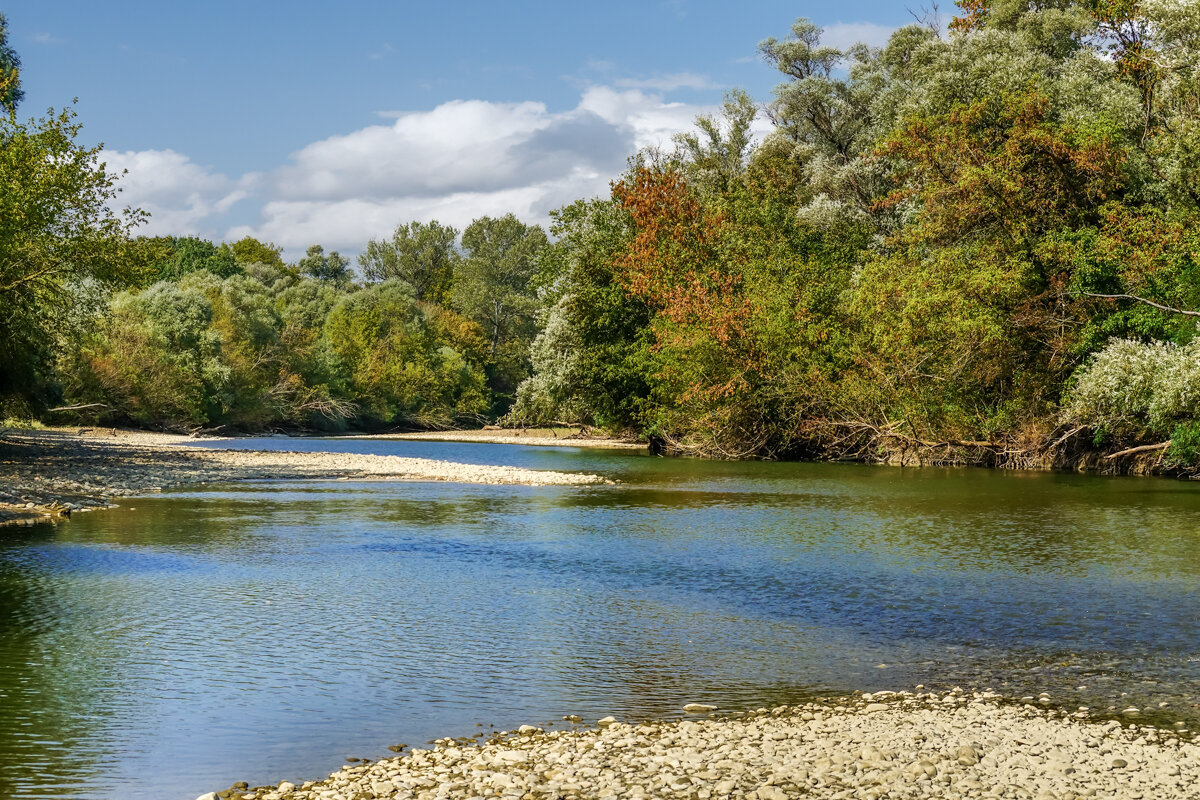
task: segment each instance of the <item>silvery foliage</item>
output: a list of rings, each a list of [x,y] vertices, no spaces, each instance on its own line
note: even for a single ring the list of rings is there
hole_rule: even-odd
[[[567,313],[573,296],[565,294],[547,312],[544,328],[535,339],[531,347],[532,375],[518,386],[515,403],[509,415],[509,422],[533,425],[556,421],[579,422],[585,420],[587,414],[574,392],[582,377],[579,354],[582,346]]]
[[[1074,384],[1066,406],[1067,415],[1082,423],[1127,432],[1169,434],[1177,423],[1200,417],[1200,337],[1185,345],[1161,342],[1146,343],[1125,339],[1113,340],[1076,372]]]
[[[1154,174],[1161,179],[1167,200],[1200,204],[1200,189],[1197,185],[1197,178],[1200,174],[1200,10],[1194,0],[1147,0],[1143,8],[1152,25],[1152,53],[1156,62],[1160,83],[1156,89],[1158,126],[1171,134],[1157,137],[1150,149],[1155,168]]]
[[[883,49],[857,45],[844,51],[821,45],[821,29],[803,20],[797,23],[787,41],[767,40],[759,46],[765,58],[791,79],[778,87],[768,113],[778,127],[763,145],[790,148],[791,157],[803,167],[811,198],[799,211],[802,218],[820,228],[843,222],[874,222],[884,234],[910,221],[915,209],[903,204],[884,214],[874,202],[888,190],[888,161],[878,157],[875,146],[911,118],[936,116],[986,98],[1027,93],[1032,87],[1045,94],[1060,121],[1080,129],[1114,126],[1132,133],[1140,130],[1144,115],[1136,88],[1116,78],[1116,66],[1102,48],[1083,46],[1097,32],[1094,20],[1079,7],[1045,8],[1030,13],[1025,3],[998,3],[994,16],[1004,16],[1006,6],[1012,6],[1011,24],[974,31],[970,35],[946,34],[927,26],[911,25],[897,30]],[[1179,21],[1163,26],[1163,45],[1187,39],[1188,26]],[[1180,0],[1156,0],[1174,10],[1160,16],[1192,20],[1172,4]],[[1175,75],[1195,75],[1195,70],[1172,70]]]

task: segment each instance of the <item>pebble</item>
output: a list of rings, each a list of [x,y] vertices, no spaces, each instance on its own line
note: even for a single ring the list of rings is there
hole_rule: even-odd
[[[799,797],[844,800],[896,798],[1021,798],[1025,800],[1077,800],[1084,797],[1200,799],[1200,746],[1138,726],[1075,720],[1039,706],[1009,704],[993,693],[901,694],[886,695],[890,703],[866,703],[870,696],[735,714],[720,720],[706,718],[624,725],[609,715],[590,728],[546,732],[529,725],[477,747],[442,738],[410,755],[345,767],[322,781],[255,788],[248,794],[256,800],[444,800],[544,798],[665,798],[783,800]],[[866,712],[879,705],[890,713]]]

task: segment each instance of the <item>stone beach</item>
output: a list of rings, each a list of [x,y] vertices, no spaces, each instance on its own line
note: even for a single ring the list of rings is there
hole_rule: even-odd
[[[797,706],[763,709],[715,718],[705,711],[681,720],[628,724],[605,717],[594,726],[552,731],[527,725],[480,742],[470,739],[442,739],[404,756],[347,765],[323,780],[251,788],[243,784],[201,796],[200,800],[340,800],[476,798],[738,798],[768,800],[803,797],[836,800],[892,798],[1008,798],[1012,800],[1069,800],[1087,798],[1144,800],[1200,798],[1200,747],[1167,731],[1126,721],[1090,719],[1086,711],[1070,712],[1004,700],[994,693],[956,690],[944,694],[880,692]]]
[[[504,466],[484,466],[428,459],[326,452],[257,451],[188,446],[198,440],[184,435],[106,429],[45,429],[41,430],[9,430],[0,435],[0,522],[34,521],[82,510],[107,507],[113,499],[157,492],[166,488],[212,483],[278,479],[324,479],[440,481],[486,484],[533,485],[579,485],[611,483],[600,476],[535,470]]]

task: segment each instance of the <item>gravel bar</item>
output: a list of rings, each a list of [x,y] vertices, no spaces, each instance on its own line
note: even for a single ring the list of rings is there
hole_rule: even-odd
[[[470,739],[441,739],[406,756],[349,764],[323,780],[251,788],[243,783],[197,800],[332,800],[502,798],[537,800],[556,798],[744,798],[748,800],[926,798],[1008,798],[1014,800],[1071,800],[1078,798],[1173,800],[1200,798],[1200,747],[1167,731],[1137,724],[1088,719],[1086,711],[1068,712],[1005,701],[994,693],[955,690],[945,694],[879,693],[712,718],[713,707],[689,703],[690,719],[627,725],[608,716],[593,727],[551,731],[526,725],[480,744]]]
[[[164,488],[254,480],[337,479],[427,481],[541,486],[605,484],[613,482],[600,476],[509,467],[476,465],[429,459],[347,453],[228,449],[188,446],[197,440],[177,435],[108,429],[56,430],[9,430],[0,435],[0,521],[32,521],[110,505],[111,499],[157,492]]]

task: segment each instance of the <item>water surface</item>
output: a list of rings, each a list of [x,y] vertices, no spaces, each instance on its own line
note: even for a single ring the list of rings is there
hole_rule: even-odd
[[[510,487],[438,483],[266,482],[163,494],[52,526],[5,529],[0,536],[0,798],[190,798],[240,779],[252,784],[318,778],[350,756],[380,757],[390,744],[556,720],[563,716],[671,717],[689,700],[742,709],[798,700],[816,693],[960,685],[993,688],[1013,697],[1047,691],[1064,705],[1167,707],[1157,720],[1195,722],[1200,662],[1200,486],[1168,480],[819,464],[723,463],[661,459],[618,451],[357,439],[241,442],[238,446],[328,449],[449,458],[466,462],[599,472],[621,480],[616,487]]]

